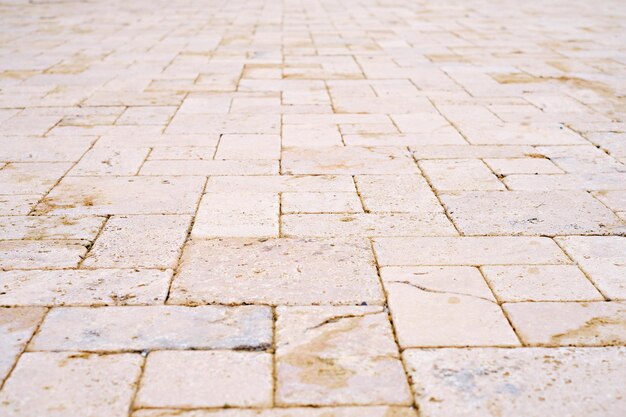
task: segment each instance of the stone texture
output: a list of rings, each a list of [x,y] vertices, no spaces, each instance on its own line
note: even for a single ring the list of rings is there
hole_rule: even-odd
[[[54,268],[75,268],[87,252],[85,245],[82,241],[62,240],[10,240],[8,241],[0,241],[0,268],[5,269],[31,269]]]
[[[173,282],[169,303],[225,303],[308,304],[359,304],[363,302],[378,304],[382,302],[382,293],[368,243],[361,240],[349,241],[341,239],[220,239],[191,242],[184,250],[179,272]]]
[[[84,217],[62,216],[10,216],[8,217],[0,217],[0,240],[65,240],[69,239],[84,240],[94,240],[105,220],[105,217]]]
[[[626,401],[623,396],[624,384],[621,371],[626,353],[625,348],[562,348],[558,349],[536,348],[510,349],[484,348],[467,349],[408,350],[404,352],[404,358],[413,381],[416,402],[422,415],[426,417],[470,416],[539,415],[618,417],[626,407]],[[563,381],[568,381],[566,390]]]
[[[13,368],[18,358],[24,349],[39,325],[45,313],[44,308],[32,307],[10,308],[0,308],[0,349],[3,353],[0,357],[0,386],[7,376]]]
[[[367,407],[322,407],[316,408],[304,407],[300,408],[296,407],[267,409],[233,409],[211,410],[191,410],[187,411],[178,409],[174,410],[152,410],[146,409],[138,410],[133,413],[132,417],[242,417],[360,417],[366,415],[369,417],[416,417],[416,411],[410,407],[380,406],[371,406]]]

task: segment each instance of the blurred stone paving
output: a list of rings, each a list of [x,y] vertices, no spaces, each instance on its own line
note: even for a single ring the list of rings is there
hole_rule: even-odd
[[[624,417],[626,410],[626,6],[623,1],[543,0],[516,1],[454,0],[134,0],[3,0],[0,11],[0,417]]]

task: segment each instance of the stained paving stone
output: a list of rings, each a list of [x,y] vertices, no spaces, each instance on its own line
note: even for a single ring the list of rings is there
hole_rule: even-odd
[[[58,417],[70,415],[80,417],[103,415],[114,417],[122,417],[127,415],[140,374],[143,358],[138,354],[120,354],[102,355],[66,352],[38,352],[23,354],[0,394],[0,413],[4,416],[17,417],[27,415],[51,417]]]
[[[8,240],[6,241],[0,241],[0,268],[5,269],[31,269],[54,268],[76,268],[85,255],[87,250],[85,242],[73,240]]]
[[[538,303],[505,303],[503,307],[524,343],[529,345],[552,346],[559,346],[580,345],[587,346],[624,345],[626,341],[626,303],[620,302],[583,302],[577,303],[567,302]]]
[[[277,403],[281,405],[365,405],[387,404],[410,405],[410,395],[387,315],[380,307],[281,307],[277,309],[276,338],[277,381],[276,396]]]
[[[416,402],[423,417],[447,417],[461,414],[467,416],[542,415],[616,417],[621,415],[626,407],[626,400],[623,395],[624,384],[622,370],[626,355],[626,348],[525,348],[507,349],[489,348],[406,350],[403,355],[413,382]],[[568,389],[563,388],[566,380]]]
[[[38,195],[42,195],[49,191],[62,176],[71,168],[72,164],[65,162],[34,162],[32,163],[13,163],[9,164],[0,170],[0,189],[2,194],[17,195],[17,194]]]
[[[303,239],[219,239],[193,241],[185,247],[178,274],[174,279],[168,302],[175,304],[198,303],[220,303],[309,304],[382,304],[383,296],[368,241],[362,240],[301,238]]]
[[[380,269],[399,344],[402,348],[419,347],[463,346],[516,346],[520,343],[478,269],[470,267],[387,267]]]
[[[508,266],[485,266],[481,268],[488,283],[497,299],[504,302],[535,301],[603,301],[603,297],[577,266],[573,265],[538,265],[534,266],[518,265]]]
[[[272,358],[270,354],[259,352],[203,351],[160,351],[150,353],[147,359],[141,384],[135,400],[135,407],[172,407],[189,408],[234,406],[239,407],[271,407],[273,386],[272,375]]]
[[[212,410],[191,410],[187,411],[178,409],[168,410],[154,410],[146,409],[138,410],[133,413],[132,417],[246,417],[360,417],[365,415],[373,417],[416,417],[416,411],[410,407],[380,406],[366,406],[362,407],[320,407],[316,408],[304,407],[300,408],[296,407],[265,409],[234,409]]]
[[[86,306],[109,305],[139,305],[162,304],[165,300],[172,275],[172,270],[99,269],[97,270],[38,270],[0,271],[0,306],[20,306],[37,305],[41,306],[78,305]]]
[[[0,217],[0,240],[66,240],[70,239],[83,240],[94,240],[105,220],[104,217],[49,216],[11,216],[7,217]]]
[[[0,216],[16,216],[29,214],[39,201],[40,197],[39,196],[19,195],[0,195]]]
[[[188,307],[182,306],[122,306],[114,307],[87,308],[81,307],[63,307],[52,309],[47,316],[29,347],[32,351],[128,351],[166,349],[254,349],[265,348],[271,344],[272,335],[271,312],[269,308],[261,306],[243,306],[239,307],[209,306]]]
[[[462,192],[440,195],[442,200],[455,224],[465,235],[564,235],[587,234],[617,234],[626,232],[626,225],[612,212],[585,192],[565,191],[536,192],[530,191],[506,191],[502,192]],[[481,213],[480,217],[475,213]]]
[[[175,268],[191,222],[191,217],[187,215],[154,215],[150,216],[111,216],[82,264],[86,268]]]
[[[45,309],[37,307],[23,307],[19,308],[0,308],[0,349],[3,353],[0,357],[0,384],[2,384],[7,376],[13,368],[23,350],[41,322],[45,313]]]

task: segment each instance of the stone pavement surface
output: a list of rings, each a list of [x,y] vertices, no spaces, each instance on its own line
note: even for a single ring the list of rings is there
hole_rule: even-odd
[[[2,417],[389,417],[626,416],[626,4],[621,0],[436,1],[432,0],[134,0],[4,0],[0,2],[0,411]]]

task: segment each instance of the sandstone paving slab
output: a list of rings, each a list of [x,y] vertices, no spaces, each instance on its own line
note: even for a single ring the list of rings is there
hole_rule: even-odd
[[[39,201],[41,197],[34,195],[0,195],[0,216],[17,216],[29,214]]]
[[[29,415],[47,417],[64,417],[69,415],[79,417],[91,417],[103,415],[110,417],[126,417],[128,412],[139,376],[143,358],[138,354],[122,354],[102,355],[66,352],[38,352],[23,354],[0,394],[0,415],[14,417]]]
[[[573,265],[537,265],[533,266],[519,265],[512,265],[508,266],[485,266],[481,269],[495,296],[499,301],[506,302],[533,301],[604,301],[603,297],[577,266]]]
[[[467,143],[459,133],[452,127],[438,129],[431,133],[405,133],[395,134],[373,133],[368,134],[362,133],[342,135],[344,141],[347,146],[366,146],[370,147],[375,146],[405,146],[416,147],[424,145],[467,145]],[[287,145],[290,146],[305,146],[300,144]]]
[[[626,179],[626,173],[570,173],[559,175],[551,175],[547,174],[533,175],[523,174],[507,176],[503,181],[511,190],[548,191],[565,190],[579,191],[581,190],[594,191],[617,190],[623,190]]]
[[[171,134],[202,134],[207,133],[236,134],[275,134],[279,133],[280,125],[280,116],[276,115],[256,114],[241,114],[237,115],[233,114],[228,115],[208,114],[197,115],[193,114],[177,114],[170,123],[166,129],[166,133]]]
[[[62,162],[77,161],[95,140],[97,138],[91,137],[53,137],[45,138],[33,136],[29,137],[14,136],[12,137],[0,137],[0,161],[13,162]]]
[[[616,212],[626,212],[626,190],[621,190],[617,191],[600,191],[592,193],[594,196],[612,210]]]
[[[278,194],[272,193],[224,193],[206,193],[202,197],[191,233],[192,238],[237,237],[277,237],[279,233],[279,221],[280,203]]]
[[[516,330],[525,344],[539,346],[559,346],[578,345],[587,346],[624,345],[626,341],[626,303],[622,302],[525,302],[523,303],[504,303],[503,307]]]
[[[485,163],[479,160],[467,159],[446,159],[444,160],[431,160],[421,161],[419,165],[425,175],[429,180],[434,188],[438,191],[473,190],[505,190],[504,186],[498,179]]]
[[[164,303],[172,276],[172,270],[126,269],[70,270],[34,270],[0,271],[0,306],[27,306],[31,305],[46,306],[79,305],[86,306],[109,305],[141,305],[160,304]]]
[[[544,158],[493,158],[491,159],[485,159],[484,162],[493,170],[495,174],[504,176],[512,174],[560,174],[565,172],[555,165],[550,159]]]
[[[272,323],[270,308],[261,306],[243,306],[239,307],[209,306],[188,307],[184,306],[112,306],[95,308],[77,307],[60,307],[51,310],[28,349],[32,350],[129,351],[163,349],[245,349],[264,348],[272,342]]]
[[[369,243],[364,240],[326,239],[303,238],[299,239],[230,239],[194,240],[185,247],[177,275],[174,279],[168,302],[172,304],[203,303],[219,303],[308,304],[382,304],[383,297]]]
[[[240,160],[273,159],[279,159],[281,150],[281,139],[280,135],[238,135],[226,134],[221,136],[215,159]]]
[[[17,195],[21,194],[34,195],[42,195],[49,191],[62,176],[70,169],[72,164],[67,162],[35,162],[31,163],[11,163],[0,170],[0,193],[7,195]]]
[[[116,175],[120,176],[127,175],[135,175],[150,152],[150,148],[146,147],[134,147],[126,146],[121,148],[117,147],[108,147],[96,146],[88,151],[72,169],[68,173],[69,176],[99,176]]]
[[[0,217],[0,240],[18,240],[22,239],[27,240],[94,240],[105,220],[105,217],[51,216],[11,216],[7,217]]]
[[[380,307],[327,307],[315,306],[311,307],[281,307],[277,310],[276,337],[277,382],[276,399],[279,405],[304,405],[383,404],[410,405],[410,395],[387,315]]]
[[[96,215],[109,214],[194,214],[205,180],[199,177],[156,177],[65,177],[36,208],[36,214]]]
[[[32,269],[55,268],[75,268],[84,257],[87,251],[87,242],[75,240],[8,240],[4,241],[0,241],[0,269]]]
[[[509,191],[497,192],[481,191],[477,192],[460,192],[445,194],[440,196],[450,216],[460,231],[467,235],[567,235],[590,234],[617,234],[626,232],[626,226],[613,212],[597,201],[587,193],[580,191]]]
[[[302,213],[359,213],[363,212],[362,204],[357,193],[353,192],[334,193],[324,192],[287,192],[281,194],[281,212],[285,214]]]
[[[424,213],[442,212],[443,210],[431,188],[423,177],[416,175],[356,175],[355,180],[361,200],[362,199],[364,208],[369,212],[391,212]]]
[[[177,146],[175,143],[170,146],[153,147],[148,157],[148,160],[212,160],[216,150],[216,146]]]
[[[388,298],[388,302],[399,344],[402,348],[419,347],[463,346],[516,346],[520,343],[478,269],[470,267],[386,267],[381,269],[381,275]]]
[[[211,407],[266,407],[272,405],[273,382],[272,377],[272,358],[270,354],[261,352],[201,351],[159,351],[150,353],[147,359],[141,384],[135,400],[135,407],[172,407],[188,408]]]
[[[191,216],[185,215],[141,215],[137,216],[111,216],[82,264],[86,268],[175,268],[191,222]]]
[[[347,213],[339,214],[288,214],[281,216],[281,232],[284,237],[301,237],[305,236],[318,237],[339,237],[358,236],[363,237],[386,236],[408,236],[412,235],[427,236],[455,236],[459,234],[443,212],[435,211],[436,212],[412,213],[361,213],[351,214]]]
[[[501,145],[472,145],[466,144],[464,145],[435,145],[411,146],[410,148],[413,152],[414,157],[419,160],[438,159],[467,159],[490,158],[521,158],[530,157],[537,154],[536,148],[529,146]]]
[[[487,348],[406,350],[403,355],[413,382],[416,403],[423,417],[481,416],[555,415],[572,417],[581,415],[603,417],[619,417],[626,409],[626,401],[623,395],[624,388],[623,367],[626,360],[626,350],[622,347],[604,348]]]
[[[45,309],[38,307],[7,308],[0,308],[0,351],[2,351],[0,358],[0,384],[2,384],[21,354],[40,323],[45,314]]]
[[[364,416],[373,417],[417,417],[416,410],[409,407],[387,406],[362,406],[360,407],[295,407],[264,409],[242,409],[202,410],[158,409],[154,410],[150,409],[141,409],[134,412],[131,417],[249,417],[360,417]]]
[[[152,134],[143,131],[139,134],[132,135],[132,145],[138,147],[149,147],[159,151],[159,148],[180,147],[210,147],[215,148],[219,140],[220,134],[203,134],[199,135],[189,134]],[[97,143],[98,147],[121,148],[128,146],[129,142],[129,135],[125,135],[111,133],[101,136]]]
[[[465,122],[457,126],[471,144],[484,145],[502,144],[505,145],[569,145],[586,144],[585,140],[575,132],[558,123],[519,123],[491,124],[481,123]]]
[[[571,262],[554,241],[548,238],[538,237],[515,237],[501,236],[497,237],[385,237],[374,239],[374,247],[378,263],[383,266],[424,265],[487,265],[544,264],[566,264]]]
[[[232,176],[210,177],[207,184],[206,193],[213,192],[219,193],[230,192],[235,188],[242,193],[255,193],[306,192],[355,192],[354,182],[351,176],[347,175],[278,175],[273,176]]]
[[[620,236],[591,236],[587,237],[579,236],[559,237],[557,241],[574,261],[578,263],[589,278],[604,295],[611,299],[626,300],[626,237]]]
[[[281,169],[281,173],[289,175],[308,174],[342,174],[346,175],[365,174],[397,174],[402,173],[417,174],[417,168],[409,154],[405,149],[396,147],[378,147],[374,148],[362,147],[330,147],[326,148],[283,148]]]
[[[278,162],[274,160],[267,160],[259,159],[257,160],[150,160],[145,162],[141,168],[140,175],[144,176],[161,175],[194,176],[221,175],[269,175],[278,174],[279,168]]]

